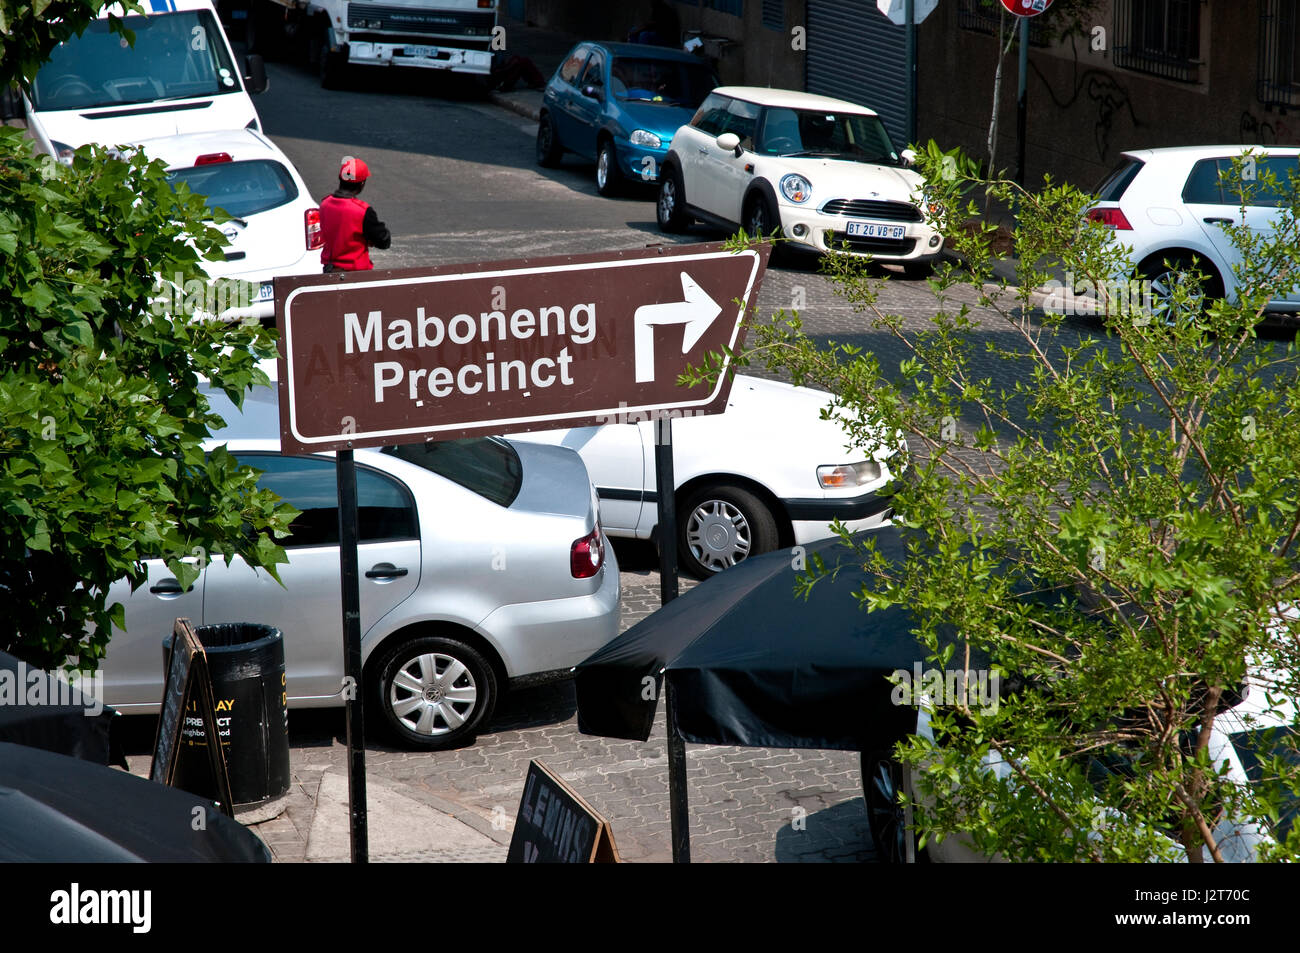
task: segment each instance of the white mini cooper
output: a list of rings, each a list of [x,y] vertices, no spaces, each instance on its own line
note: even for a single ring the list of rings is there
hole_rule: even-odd
[[[909,276],[924,276],[941,253],[944,240],[924,215],[922,176],[908,168],[910,156],[896,152],[877,114],[862,106],[818,95],[756,87],[721,87],[709,94],[689,124],[677,130],[662,168],[656,220],[663,231],[678,232],[698,220],[728,228],[741,227],[749,234],[769,235],[777,229],[788,247],[817,252],[840,250],[902,265]]]

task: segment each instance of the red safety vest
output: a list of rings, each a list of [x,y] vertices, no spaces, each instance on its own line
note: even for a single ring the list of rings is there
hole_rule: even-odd
[[[370,205],[356,197],[341,198],[331,194],[322,200],[320,207],[320,222],[323,241],[322,262],[341,270],[371,270],[373,267],[363,233],[363,220]]]

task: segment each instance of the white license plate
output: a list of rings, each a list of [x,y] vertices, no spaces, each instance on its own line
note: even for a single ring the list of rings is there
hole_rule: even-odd
[[[854,237],[874,238],[896,240],[901,240],[905,235],[905,227],[900,225],[888,225],[879,223],[862,221],[849,221],[847,225],[847,235]]]
[[[258,298],[259,302],[264,301],[273,300],[274,296],[274,287],[273,282],[268,281],[260,283]]]
[[[438,58],[439,49],[437,47],[423,46],[408,46],[404,47],[402,55],[413,58],[425,58],[434,59]]]

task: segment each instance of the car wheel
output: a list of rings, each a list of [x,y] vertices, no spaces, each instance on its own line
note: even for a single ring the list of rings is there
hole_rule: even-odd
[[[1211,301],[1223,297],[1223,283],[1212,263],[1202,261],[1198,256],[1181,256],[1170,258],[1168,264],[1157,255],[1145,261],[1139,272],[1144,281],[1148,282],[1153,320],[1171,324],[1177,323],[1178,314],[1173,310],[1175,295],[1180,287],[1185,289],[1184,308],[1197,315],[1204,313]],[[1203,271],[1207,277],[1198,282],[1190,272]]]
[[[623,177],[617,162],[617,157],[613,141],[605,138],[600,145],[597,158],[596,175],[598,190],[602,196],[611,197],[621,194],[623,183]]]
[[[685,194],[680,173],[675,165],[669,165],[663,170],[656,207],[657,222],[662,231],[672,233],[684,231],[691,223],[691,219],[685,210]]]
[[[379,665],[375,701],[389,729],[404,745],[429,750],[437,750],[459,746],[472,739],[495,705],[497,691],[495,675],[491,667],[477,650],[458,640],[440,636],[425,636],[404,642],[386,654]]]
[[[678,531],[680,561],[684,570],[698,578],[706,578],[751,556],[774,550],[778,544],[776,519],[763,502],[747,490],[727,485],[715,485],[696,490],[687,499],[682,507]]]
[[[539,122],[536,146],[536,161],[539,166],[551,168],[556,167],[560,163],[563,153],[554,123],[549,113],[542,113]]]
[[[319,80],[322,88],[328,90],[340,90],[345,88],[347,79],[347,65],[345,56],[336,51],[331,51],[327,39],[322,36],[319,41],[318,53]]]
[[[879,861],[883,863],[925,862],[928,858],[924,850],[918,850],[913,829],[912,807],[899,804],[899,792],[903,789],[904,767],[887,751],[875,751],[861,755],[864,793],[869,828]]]
[[[779,216],[773,211],[767,198],[761,193],[755,193],[747,202],[743,218],[745,230],[748,235],[755,238],[762,238],[769,237],[775,231],[780,231],[780,223]]]

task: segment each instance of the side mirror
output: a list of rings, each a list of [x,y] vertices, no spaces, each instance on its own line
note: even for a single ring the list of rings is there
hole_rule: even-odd
[[[269,84],[265,69],[263,57],[257,54],[250,54],[245,57],[245,81],[248,91],[253,94],[262,93],[268,88]]]
[[[595,99],[601,99],[603,94],[603,86],[596,84],[584,86],[582,90],[583,95]]]
[[[736,157],[740,157],[743,151],[740,146],[740,139],[738,135],[734,133],[724,133],[716,138],[716,144],[720,150],[733,152]]]
[[[20,119],[25,119],[25,112],[22,101],[22,95],[17,86],[11,86],[0,91],[0,121],[6,121]]]
[[[902,151],[901,158],[904,165],[910,167],[914,165],[917,158],[917,154],[914,149],[907,148]]]

